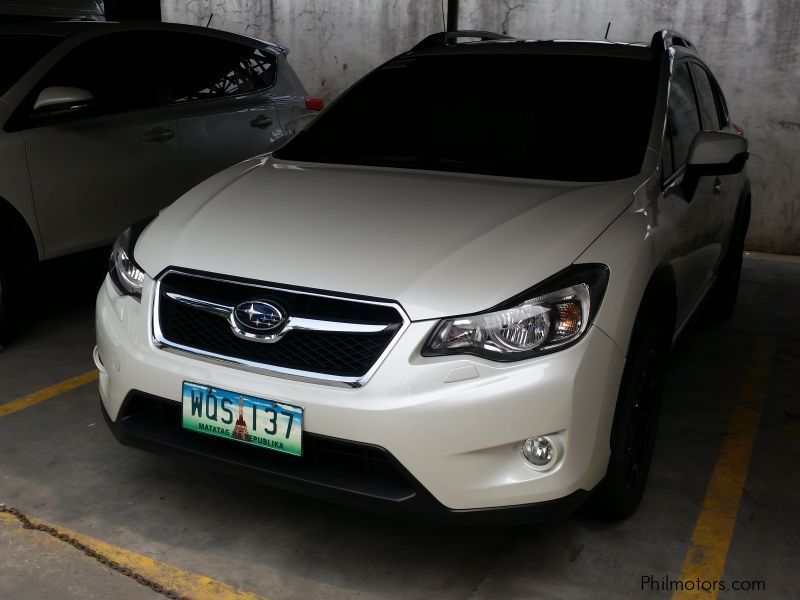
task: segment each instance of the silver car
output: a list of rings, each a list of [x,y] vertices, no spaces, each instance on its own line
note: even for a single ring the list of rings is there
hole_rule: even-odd
[[[130,223],[153,214],[213,173],[251,156],[272,151],[288,139],[297,119],[322,106],[318,99],[309,99],[286,58],[286,50],[278,45],[217,31],[182,25],[129,25],[112,23],[62,22],[0,26],[0,123],[0,283],[0,341],[9,334],[11,307],[22,277],[36,262],[107,244]]]
[[[105,21],[106,17],[104,0],[0,0],[0,22],[7,23],[17,23],[28,21],[82,20],[89,21]]]

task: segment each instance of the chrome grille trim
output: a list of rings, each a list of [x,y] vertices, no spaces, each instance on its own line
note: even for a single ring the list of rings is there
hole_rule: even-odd
[[[300,317],[289,317],[283,327],[276,334],[257,337],[241,331],[234,320],[234,306],[229,306],[170,292],[164,294],[172,300],[197,309],[225,318],[231,326],[232,332],[238,337],[257,343],[273,343],[277,342],[288,333],[293,330],[299,330],[336,333],[378,333],[384,331],[392,325],[391,323],[377,325],[361,324],[304,318]]]
[[[153,305],[151,329],[153,343],[158,349],[178,355],[249,372],[268,375],[292,380],[340,387],[359,388],[367,384],[410,325],[411,321],[401,306],[395,302],[381,302],[279,287],[262,284],[248,283],[173,269],[168,269],[160,274],[153,287]],[[395,335],[367,372],[359,377],[340,376],[282,367],[214,353],[173,342],[166,338],[160,327],[160,310],[161,280],[171,273],[225,283],[283,292],[393,308],[403,321]],[[352,324],[301,318],[295,318],[295,329],[303,329],[303,325],[313,325],[305,328],[321,331],[378,332],[385,330],[390,325]],[[170,298],[195,308],[223,316],[223,310],[229,307],[184,296],[180,300],[171,293]],[[198,305],[202,303],[210,306],[204,307]],[[338,326],[342,329],[331,329]]]

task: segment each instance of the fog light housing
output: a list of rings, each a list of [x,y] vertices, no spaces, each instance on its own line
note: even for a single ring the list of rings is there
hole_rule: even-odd
[[[551,439],[546,436],[535,436],[525,440],[522,445],[522,453],[529,465],[538,470],[548,470],[555,464],[558,458],[557,448]]]

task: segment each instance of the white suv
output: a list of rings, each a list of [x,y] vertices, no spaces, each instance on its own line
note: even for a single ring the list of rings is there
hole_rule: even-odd
[[[368,74],[282,149],[226,169],[186,194],[154,220],[126,230],[112,252],[110,273],[97,298],[97,352],[103,411],[121,443],[193,458],[205,467],[233,471],[287,489],[395,514],[522,519],[553,518],[572,510],[591,495],[593,509],[611,519],[632,514],[643,494],[654,441],[662,379],[671,344],[705,298],[716,316],[728,316],[734,307],[750,203],[746,141],[732,126],[719,85],[684,36],[664,31],[649,44],[517,40],[482,32],[439,33]]]

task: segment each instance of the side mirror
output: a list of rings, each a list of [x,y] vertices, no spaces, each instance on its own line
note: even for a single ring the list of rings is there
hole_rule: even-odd
[[[716,176],[736,174],[742,171],[749,157],[748,145],[746,138],[732,133],[713,131],[702,131],[696,134],[690,146],[682,187],[687,198],[691,199],[695,191],[700,178],[704,176]]]
[[[72,87],[55,86],[43,89],[36,98],[33,109],[35,116],[48,115],[63,114],[81,111],[91,107],[95,105],[95,99],[92,93],[84,89]]]
[[[700,175],[725,175],[739,173],[743,168],[749,156],[747,141],[744,137],[732,133],[712,131],[700,131],[694,138],[690,147],[687,162],[687,167],[698,171]]]

